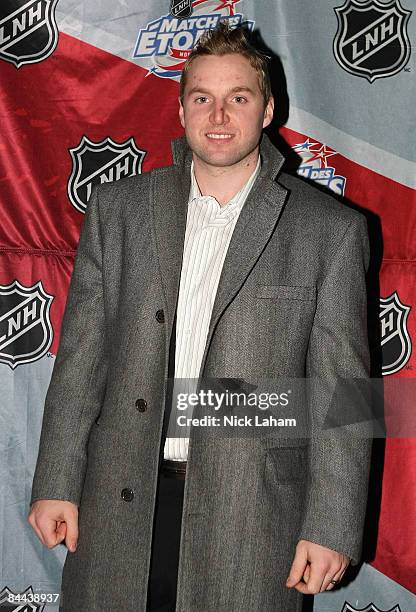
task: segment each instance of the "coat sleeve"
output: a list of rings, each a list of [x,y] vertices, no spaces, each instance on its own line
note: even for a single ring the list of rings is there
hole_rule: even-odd
[[[369,248],[365,216],[356,214],[349,224],[337,246],[331,262],[318,294],[317,307],[310,338],[307,356],[306,374],[309,381],[309,409],[311,432],[310,457],[310,482],[304,520],[299,539],[305,539],[348,555],[354,564],[358,563],[361,552],[361,544],[366,505],[372,441],[371,436],[371,424],[368,420],[357,418],[356,406],[349,405],[345,398],[341,407],[333,404],[333,392],[340,381],[369,381],[369,353],[367,331],[367,305],[365,276],[369,261]],[[344,422],[338,427],[325,431],[325,426],[329,413],[335,409]]]
[[[31,503],[38,499],[59,499],[79,503],[85,475],[88,437],[91,428],[100,411],[105,391],[107,372],[106,338],[102,275],[102,247],[98,195],[96,190],[89,203],[79,242],[64,315],[62,322],[60,344],[45,403],[39,451],[32,489]]]

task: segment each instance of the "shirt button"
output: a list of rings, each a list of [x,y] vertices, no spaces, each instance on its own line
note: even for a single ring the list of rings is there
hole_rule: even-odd
[[[147,408],[147,403],[145,399],[141,398],[140,398],[136,400],[135,405],[138,411],[141,412],[145,412]]]
[[[134,493],[132,489],[128,488],[124,488],[121,492],[121,496],[123,500],[127,502],[131,502],[132,501],[134,497]]]
[[[165,322],[164,312],[163,309],[160,309],[156,311],[155,316],[156,320],[161,324]]]

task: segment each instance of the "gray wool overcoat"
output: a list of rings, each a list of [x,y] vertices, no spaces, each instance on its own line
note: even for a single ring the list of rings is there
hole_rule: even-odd
[[[170,342],[178,294],[190,180],[191,154],[183,138],[174,142],[174,165],[98,187],[90,201],[81,235],[63,322],[60,346],[46,400],[38,460],[31,499],[67,499],[79,505],[79,539],[77,552],[67,554],[62,581],[62,610],[69,612],[145,612]],[[261,144],[262,168],[236,224],[220,278],[200,374],[209,377],[235,377],[249,381],[279,377],[321,377],[330,388],[339,377],[367,377],[369,364],[366,324],[365,274],[369,256],[365,217],[301,180],[280,171],[284,159],[264,135]],[[203,439],[195,436],[191,430],[185,490],[178,581],[177,612],[299,612],[302,596],[284,586],[299,538],[307,539],[359,559],[367,490],[370,442],[352,436],[287,438],[277,436]],[[316,392],[308,398],[312,420],[325,412],[329,398]],[[138,398],[146,399],[147,409],[137,409]],[[164,321],[154,313],[163,308]],[[126,488],[134,494],[121,495]]]

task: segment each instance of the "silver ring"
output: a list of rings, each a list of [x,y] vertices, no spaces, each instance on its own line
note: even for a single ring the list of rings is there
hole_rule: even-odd
[[[330,583],[334,585],[338,584],[338,581],[333,579],[329,581],[331,582]]]

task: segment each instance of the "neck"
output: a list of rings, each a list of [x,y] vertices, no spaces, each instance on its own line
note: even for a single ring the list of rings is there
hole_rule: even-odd
[[[256,149],[241,161],[231,166],[221,167],[212,166],[206,163],[194,154],[193,157],[195,177],[202,196],[213,196],[222,207],[233,198],[245,184],[255,169],[258,161],[259,151],[259,146]]]

